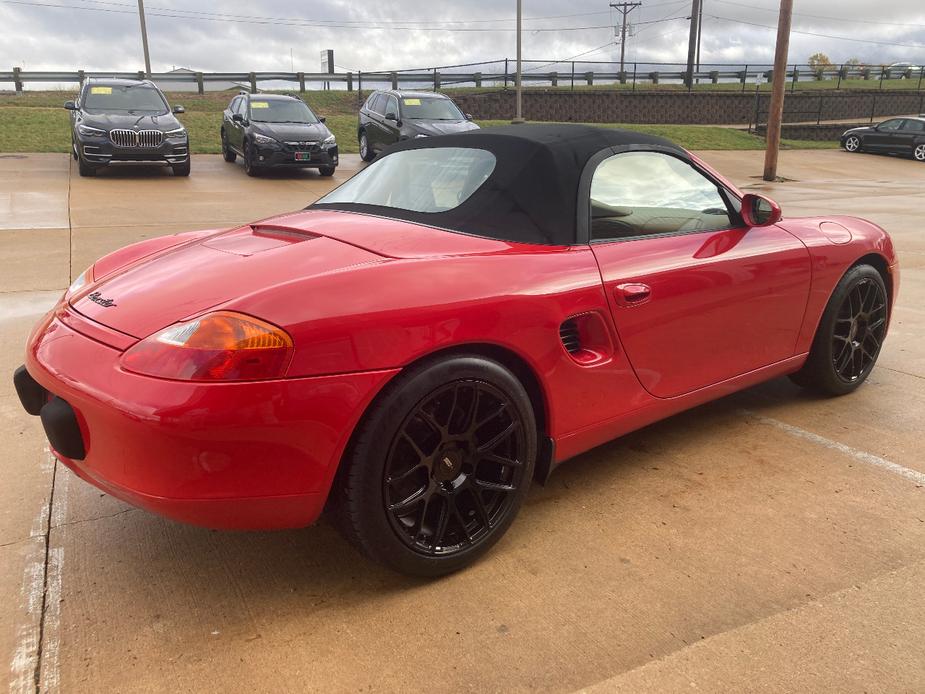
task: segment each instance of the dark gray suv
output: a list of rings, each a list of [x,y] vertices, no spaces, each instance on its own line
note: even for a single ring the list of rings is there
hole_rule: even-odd
[[[67,101],[64,107],[71,112],[72,155],[78,163],[80,176],[91,176],[100,168],[116,163],[153,164],[170,165],[175,175],[188,176],[190,172],[189,134],[173,114],[185,112],[182,106],[170,107],[164,95],[154,83],[146,80],[92,79],[82,86],[76,101]]]
[[[361,108],[359,114],[358,138],[361,157],[366,161],[371,161],[377,154],[394,142],[414,138],[461,132],[478,128],[468,115],[463,113],[449,97],[438,93],[390,90],[373,92]]]

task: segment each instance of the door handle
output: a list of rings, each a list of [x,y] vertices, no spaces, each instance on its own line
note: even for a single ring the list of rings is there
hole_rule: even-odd
[[[647,302],[651,297],[651,288],[647,285],[643,283],[623,283],[616,286],[614,293],[616,301],[621,305],[626,306],[634,306]]]

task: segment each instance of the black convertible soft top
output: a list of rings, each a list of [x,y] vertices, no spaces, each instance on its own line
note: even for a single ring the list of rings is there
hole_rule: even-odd
[[[452,147],[478,148],[495,154],[496,164],[490,176],[469,198],[455,208],[440,212],[420,212],[376,205],[345,202],[317,203],[311,207],[352,211],[405,220],[474,235],[518,242],[563,245],[575,244],[577,236],[578,203],[583,171],[590,160],[603,151],[617,147],[667,150],[685,159],[689,157],[683,149],[665,139],[632,131],[573,124],[522,124],[497,127],[439,136],[406,140],[393,145],[381,157],[412,149]]]

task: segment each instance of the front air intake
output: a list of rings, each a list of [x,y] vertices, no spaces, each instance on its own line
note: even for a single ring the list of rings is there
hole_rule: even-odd
[[[581,351],[581,344],[578,327],[576,319],[572,318],[565,321],[560,325],[559,333],[561,341],[567,352],[571,354],[575,354]]]

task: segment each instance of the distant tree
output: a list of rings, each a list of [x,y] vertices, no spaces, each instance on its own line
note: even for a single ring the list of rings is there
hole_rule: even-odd
[[[821,52],[816,52],[808,58],[808,63],[811,68],[814,69],[826,68],[832,66],[832,62],[827,55]]]
[[[860,66],[862,65],[861,60],[855,57],[851,57],[844,62],[845,65],[852,66]]]

